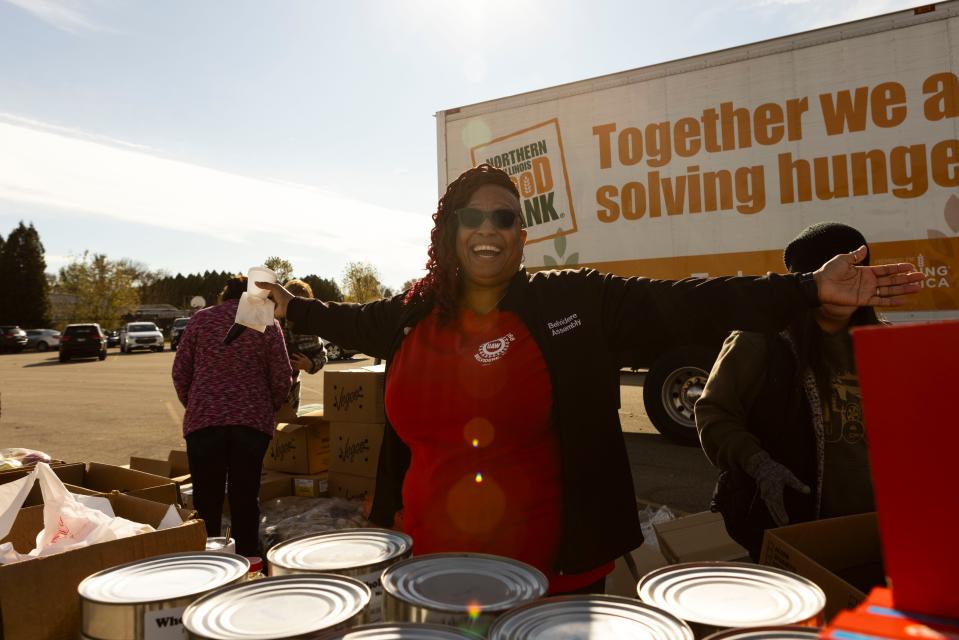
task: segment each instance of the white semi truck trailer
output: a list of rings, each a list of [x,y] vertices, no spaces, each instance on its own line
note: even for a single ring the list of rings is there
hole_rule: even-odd
[[[626,276],[677,279],[688,277],[783,272],[782,251],[788,241],[809,224],[833,219],[859,228],[870,242],[873,264],[910,261],[924,273],[923,289],[911,305],[888,317],[916,321],[959,317],[959,0],[955,0],[438,112],[437,117],[439,191],[467,168],[486,162],[508,171],[519,188],[527,231],[526,266],[531,269],[589,267]],[[647,369],[643,404],[660,432],[684,442],[696,442],[692,410],[724,336],[706,335],[692,344],[679,344],[649,335],[647,348],[624,356],[623,364]]]

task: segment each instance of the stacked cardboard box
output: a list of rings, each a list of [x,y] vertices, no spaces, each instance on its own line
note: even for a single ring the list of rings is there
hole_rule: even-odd
[[[324,372],[324,402],[325,416],[330,422],[330,434],[331,452],[329,486],[330,495],[351,499],[373,497],[379,454],[384,432],[385,417],[384,400],[385,367],[381,365]]]
[[[282,423],[278,424],[264,461],[264,469],[279,474],[286,474],[290,491],[281,495],[296,495],[308,497],[319,497],[327,494],[327,476],[330,466],[331,451],[330,442],[330,422],[324,417],[324,413],[321,408],[298,416],[295,423]],[[261,489],[261,500],[265,499]]]

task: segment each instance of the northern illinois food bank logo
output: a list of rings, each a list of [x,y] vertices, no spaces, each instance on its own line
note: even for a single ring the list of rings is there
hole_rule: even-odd
[[[522,222],[527,231],[527,243],[533,243],[577,232],[577,227],[559,127],[557,118],[498,138],[470,149],[473,166],[486,162],[507,172],[519,191],[522,210]]]

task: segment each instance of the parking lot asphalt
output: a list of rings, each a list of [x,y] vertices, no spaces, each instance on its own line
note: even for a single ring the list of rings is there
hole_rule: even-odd
[[[56,458],[68,461],[96,461],[111,464],[127,464],[131,456],[165,458],[170,449],[184,449],[181,430],[183,411],[173,388],[170,375],[174,352],[122,354],[114,347],[105,361],[90,359],[59,363],[56,350],[43,353],[0,354],[0,448],[23,447],[44,451]],[[621,418],[638,499],[646,502],[666,505],[679,513],[706,510],[716,474],[699,448],[676,445],[657,433],[647,418],[642,401],[643,373],[621,373]],[[301,402],[307,405],[323,403],[323,372],[301,377]],[[327,364],[327,369],[340,369],[371,364],[371,360],[361,355],[349,360]]]

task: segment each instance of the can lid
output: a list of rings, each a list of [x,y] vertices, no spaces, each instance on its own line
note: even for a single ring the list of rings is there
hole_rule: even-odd
[[[318,632],[348,621],[363,611],[371,600],[371,591],[366,585],[349,577],[330,574],[302,574],[265,578],[226,587],[201,597],[188,606],[182,617],[183,626],[192,634],[201,638],[215,638],[221,640],[294,637]]]
[[[500,612],[539,598],[546,593],[548,582],[544,574],[530,565],[508,558],[485,554],[442,553],[419,556],[396,563],[384,571],[381,580],[384,592],[411,605],[439,611],[477,615],[483,612]]]
[[[78,591],[81,598],[89,601],[110,604],[129,604],[161,601],[201,594],[236,581],[248,573],[249,563],[244,557],[221,552],[187,552],[156,556],[112,567],[90,575],[79,584]]]
[[[453,628],[431,624],[409,623],[380,623],[360,626],[349,629],[332,632],[319,636],[316,640],[477,640],[475,635],[466,633]]]
[[[819,637],[820,629],[816,627],[785,626],[781,627],[760,627],[756,628],[727,630],[710,635],[705,640],[806,640]]]
[[[340,530],[302,536],[279,543],[269,550],[267,558],[270,565],[295,570],[336,572],[351,569],[366,573],[384,568],[397,559],[407,557],[412,550],[413,539],[404,533],[382,529],[368,528]]]
[[[686,621],[721,628],[739,628],[798,624],[814,618],[824,609],[826,599],[822,590],[809,580],[780,569],[752,564],[727,562],[700,562],[674,565],[655,570],[642,578],[636,589],[642,601],[664,609]]]
[[[693,640],[694,634],[688,625],[670,613],[632,599],[614,596],[585,595],[551,597],[519,607],[503,615],[493,623],[488,636],[490,640],[573,640],[583,638],[642,638],[650,640]]]

